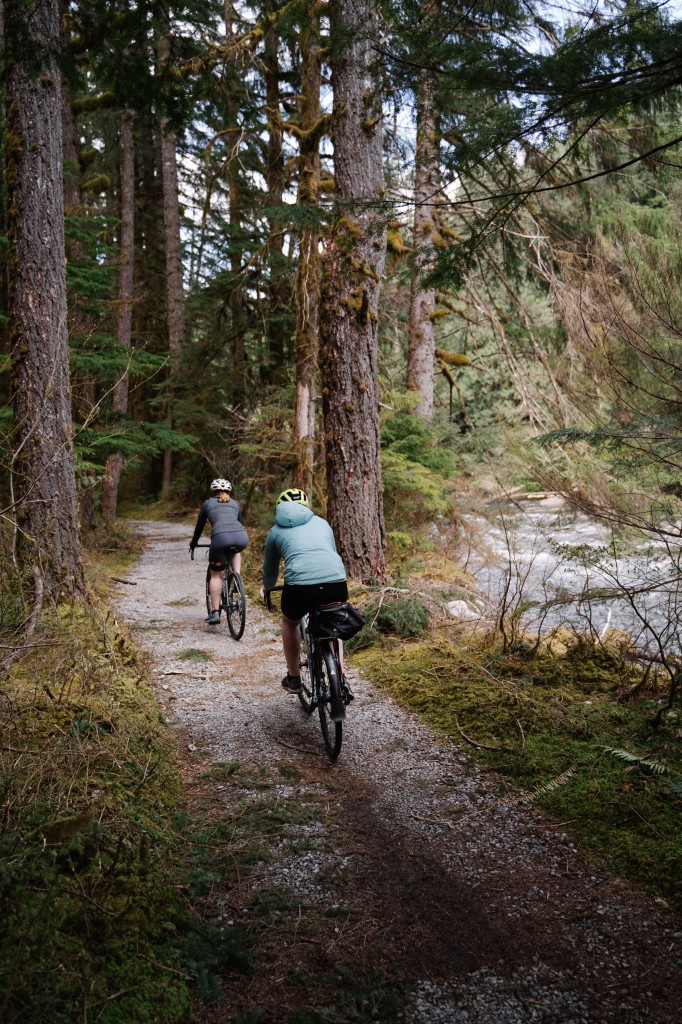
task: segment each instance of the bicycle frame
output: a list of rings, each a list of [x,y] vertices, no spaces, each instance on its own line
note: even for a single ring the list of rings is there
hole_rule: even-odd
[[[246,619],[246,597],[242,580],[240,574],[231,568],[231,556],[239,550],[236,548],[230,548],[228,564],[221,574],[221,609],[225,610],[230,633],[234,640],[240,640],[244,631]],[[211,602],[209,594],[211,576],[214,572],[210,568],[207,570],[206,587],[207,613],[211,614]],[[199,543],[195,547],[204,548],[211,548],[209,543]],[[190,556],[194,561],[194,550]]]
[[[311,678],[312,700],[313,705],[317,707],[320,701],[319,684],[319,661],[323,647],[327,647],[330,651],[335,662],[339,680],[342,676],[338,640],[316,638],[308,633],[309,614],[305,614],[301,621],[302,648],[304,645],[308,654],[309,670]]]
[[[333,638],[311,636],[309,632],[309,615],[305,614],[300,621],[301,643],[300,662],[301,690],[297,696],[304,711],[309,715],[317,708],[325,746],[331,759],[335,759],[341,751],[343,722],[346,702],[342,692],[342,678],[339,641]],[[269,590],[265,594],[265,600],[269,611],[274,611]],[[281,586],[271,589],[282,590]]]

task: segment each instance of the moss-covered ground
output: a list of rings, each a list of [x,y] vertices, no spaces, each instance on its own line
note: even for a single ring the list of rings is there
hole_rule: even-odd
[[[96,1020],[104,1024],[171,1024],[192,1019],[191,991],[198,978],[209,979],[219,970],[246,964],[238,933],[228,929],[214,934],[193,908],[189,885],[196,853],[174,749],[137,650],[107,608],[105,598],[92,589],[89,604],[43,609],[36,631],[0,679],[0,1013],[2,1022],[48,1024]],[[3,573],[0,627],[3,653],[22,642],[21,580]],[[92,580],[126,569],[136,553],[116,541],[91,573]]]
[[[669,688],[665,681],[651,676],[642,687],[640,670],[622,657],[616,647],[592,646],[576,641],[551,649],[504,651],[501,641],[493,635],[452,636],[452,630],[441,630],[413,642],[386,637],[354,655],[354,666],[405,706],[419,712],[430,724],[518,786],[519,799],[533,800],[575,837],[594,860],[678,907],[682,907],[682,712],[679,699],[668,709]]]

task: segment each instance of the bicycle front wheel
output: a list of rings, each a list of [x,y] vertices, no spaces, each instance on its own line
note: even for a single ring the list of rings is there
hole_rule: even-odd
[[[228,570],[226,582],[226,611],[229,630],[234,640],[239,640],[243,635],[246,619],[246,598],[242,580],[238,573]]]
[[[323,643],[316,657],[316,669],[318,686],[319,702],[318,708],[322,733],[326,749],[331,759],[335,759],[340,753],[342,741],[342,721],[332,721],[332,714],[345,712],[340,690],[340,683],[337,663],[332,652],[327,645]]]

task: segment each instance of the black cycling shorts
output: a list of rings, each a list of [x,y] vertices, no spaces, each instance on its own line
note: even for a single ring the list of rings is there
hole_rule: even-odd
[[[216,572],[224,570],[229,562],[230,549],[240,551],[244,550],[248,544],[248,536],[244,528],[239,530],[212,535],[209,552],[209,564],[211,569]]]
[[[347,582],[345,580],[309,585],[289,585],[285,584],[282,591],[281,608],[283,615],[287,618],[294,621],[300,620],[304,615],[310,612],[318,605],[336,602],[345,602],[348,598]]]

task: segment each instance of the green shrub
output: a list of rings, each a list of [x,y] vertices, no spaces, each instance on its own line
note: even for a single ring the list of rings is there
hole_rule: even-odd
[[[449,476],[454,472],[455,462],[452,451],[447,447],[442,447],[442,440],[436,431],[428,427],[421,417],[406,413],[399,413],[390,417],[383,423],[381,432],[382,448],[402,455],[411,461],[427,468],[442,476]]]
[[[413,528],[416,509],[426,516],[448,513],[451,505],[447,495],[447,482],[455,470],[455,459],[449,445],[438,431],[426,425],[422,418],[405,412],[398,412],[388,417],[382,425],[382,444],[381,457],[386,514],[389,524],[404,524],[407,520]]]
[[[381,637],[381,632],[374,625],[366,624],[354,637],[349,640],[344,642],[344,648],[347,652],[351,653],[367,649],[373,646]]]
[[[380,607],[378,602],[368,608],[365,614],[366,620],[371,626],[366,626],[360,635],[366,632],[368,628],[373,628],[384,634],[395,634],[404,639],[421,636],[428,628],[430,620],[429,610],[419,598],[413,597],[396,597],[389,600],[384,599]]]

